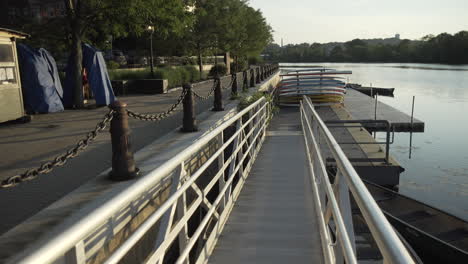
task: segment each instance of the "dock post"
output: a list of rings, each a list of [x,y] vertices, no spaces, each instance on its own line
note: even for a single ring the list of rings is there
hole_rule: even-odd
[[[252,68],[250,71],[251,71],[250,86],[251,88],[255,87],[255,69]]]
[[[260,74],[260,67],[257,67],[255,71],[256,73],[256,82],[257,84],[261,83]]]
[[[195,108],[195,104],[192,91],[192,85],[188,83],[187,83],[183,85],[183,89],[187,92],[183,100],[183,125],[181,131],[184,132],[191,132],[198,131],[198,129],[196,123]]]
[[[238,86],[237,73],[233,73],[231,76],[232,80],[231,93],[232,96],[236,96],[238,93]]]
[[[138,173],[135,162],[133,152],[131,151],[130,134],[130,128],[128,124],[127,104],[119,101],[115,101],[110,106],[111,109],[115,111],[110,125],[110,129],[112,148],[112,170],[109,174],[109,178],[114,181],[123,181],[132,179],[136,177]]]
[[[213,107],[212,111],[224,111],[223,103],[222,98],[221,80],[218,75],[215,79],[216,85],[214,92],[214,98]]]

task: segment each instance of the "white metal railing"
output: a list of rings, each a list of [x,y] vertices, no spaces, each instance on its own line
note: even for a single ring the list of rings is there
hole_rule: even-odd
[[[327,127],[315,110],[310,98],[304,96],[301,102],[301,119],[304,135],[306,152],[309,163],[309,167],[312,180],[312,185],[319,223],[324,257],[327,263],[343,263],[343,259],[348,263],[357,263],[356,254],[355,237],[349,193],[351,193],[384,259],[384,263],[414,263],[413,259],[380,209],[348,159]],[[321,148],[325,148],[330,151],[337,164],[337,171],[332,185],[321,152]]]
[[[110,199],[91,212],[61,229],[53,232],[49,239],[40,241],[28,248],[19,255],[10,260],[10,263],[51,263],[60,259],[67,263],[85,264],[88,258],[83,241],[107,221],[111,220],[124,208],[140,197],[164,179],[172,175],[172,184],[169,198],[153,213],[106,259],[105,264],[118,263],[155,225],[159,224],[158,236],[154,240],[153,250],[146,259],[145,263],[162,263],[167,251],[174,242],[178,240],[179,248],[177,263],[190,263],[189,255],[198,241],[196,264],[205,261],[213,249],[217,239],[248,174],[264,140],[271,108],[269,104],[263,97],[201,138],[156,169],[135,182],[123,191]],[[201,158],[200,166],[190,173],[186,170],[187,160],[196,155],[214,141],[217,143],[214,153]],[[206,212],[193,233],[189,236],[188,220],[202,207]],[[214,201],[210,201],[207,195],[218,185],[218,194]],[[202,186],[197,180],[206,179],[208,173],[210,178],[207,184]],[[226,132],[235,125],[235,132]],[[208,170],[214,166],[217,168],[215,172]],[[203,246],[200,251],[200,242]]]

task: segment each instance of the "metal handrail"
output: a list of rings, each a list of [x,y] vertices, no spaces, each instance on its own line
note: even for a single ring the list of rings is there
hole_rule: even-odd
[[[317,200],[320,222],[328,223],[326,227],[330,226],[330,217],[333,216],[337,235],[342,248],[342,252],[337,252],[331,247],[330,232],[328,228],[321,230],[322,240],[326,238],[324,252],[325,256],[329,255],[337,257],[343,256],[348,263],[355,263],[355,253],[349,250],[349,243],[354,246],[354,232],[352,224],[349,190],[358,206],[384,259],[384,263],[414,263],[414,261],[402,242],[367,189],[352,165],[329,130],[316,111],[310,99],[305,95],[301,103],[301,116],[306,144],[306,149],[310,164],[313,181],[314,191],[321,192],[316,184],[325,183],[325,193],[316,193],[321,198]],[[324,139],[336,162],[338,170],[332,188],[317,141]],[[309,138],[311,138],[312,148],[312,154],[309,147]],[[340,222],[344,219],[346,220],[346,226]],[[340,197],[336,198],[334,188]],[[337,202],[340,201],[340,207],[339,212]]]
[[[270,108],[268,103],[263,97],[249,106],[196,141],[184,150],[160,166],[143,177],[135,181],[124,190],[98,206],[92,211],[83,216],[75,218],[69,222],[61,225],[47,236],[34,243],[19,254],[10,259],[8,263],[51,263],[80,247],[81,252],[75,254],[84,254],[83,241],[93,232],[118,213],[123,208],[143,195],[150,189],[178,170],[182,175],[184,170],[184,163],[213,140],[222,139],[224,130],[233,124],[237,124],[236,133],[219,148],[189,179],[178,187],[177,192],[172,196],[151,216],[146,220],[159,218],[172,206],[182,192],[190,187],[198,188],[192,185],[195,181],[215,158],[222,160],[222,167],[215,177],[220,177],[231,160],[235,162],[235,157],[239,151],[243,152],[244,143],[248,153],[243,153],[242,161],[248,156],[250,157],[249,164],[253,163],[253,159],[259,149],[264,138]],[[141,233],[136,231],[127,242],[123,244],[121,249],[113,253],[117,254],[108,259],[108,263],[115,263],[129,250]],[[223,152],[234,140],[238,141],[238,147],[228,160],[224,161]],[[244,164],[241,162],[233,168],[231,179],[225,182],[226,186],[233,182],[234,176]],[[203,197],[199,197],[200,203],[205,203],[208,199],[203,196],[210,191],[205,189],[201,191]],[[248,121],[243,122],[242,117],[247,114],[251,115]],[[82,256],[77,263],[86,263]],[[193,238],[186,242],[193,245]],[[145,224],[150,225],[145,222],[140,228],[146,228]],[[244,132],[248,125],[249,133]],[[212,205],[215,209],[218,205]]]

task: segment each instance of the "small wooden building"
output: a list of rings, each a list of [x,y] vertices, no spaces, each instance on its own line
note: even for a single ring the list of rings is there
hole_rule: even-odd
[[[0,123],[21,118],[25,116],[22,93],[16,46],[16,39],[21,39],[27,37],[27,34],[8,29],[0,28]]]

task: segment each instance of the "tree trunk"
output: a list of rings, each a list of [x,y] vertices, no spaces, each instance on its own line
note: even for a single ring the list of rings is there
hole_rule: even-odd
[[[72,68],[71,66],[72,72],[71,71],[73,83],[72,89],[73,99],[73,108],[84,108],[83,94],[82,65],[83,56],[82,51],[82,46],[81,48],[82,42],[80,33],[78,30],[78,26],[74,25],[72,28],[72,35],[71,52],[72,60],[71,58]]]
[[[71,73],[70,71],[72,82],[71,93],[73,98],[72,101],[72,108],[84,108],[83,95],[82,65],[83,54],[81,45],[82,43],[83,26],[84,27],[80,12],[81,12],[81,0],[70,1],[72,0],[63,0],[67,11],[67,18],[70,24],[72,42],[70,47],[71,53]]]
[[[200,79],[204,78],[203,77],[203,67],[202,52],[199,44],[198,46],[198,50],[197,48],[198,54],[198,65],[199,67]]]

